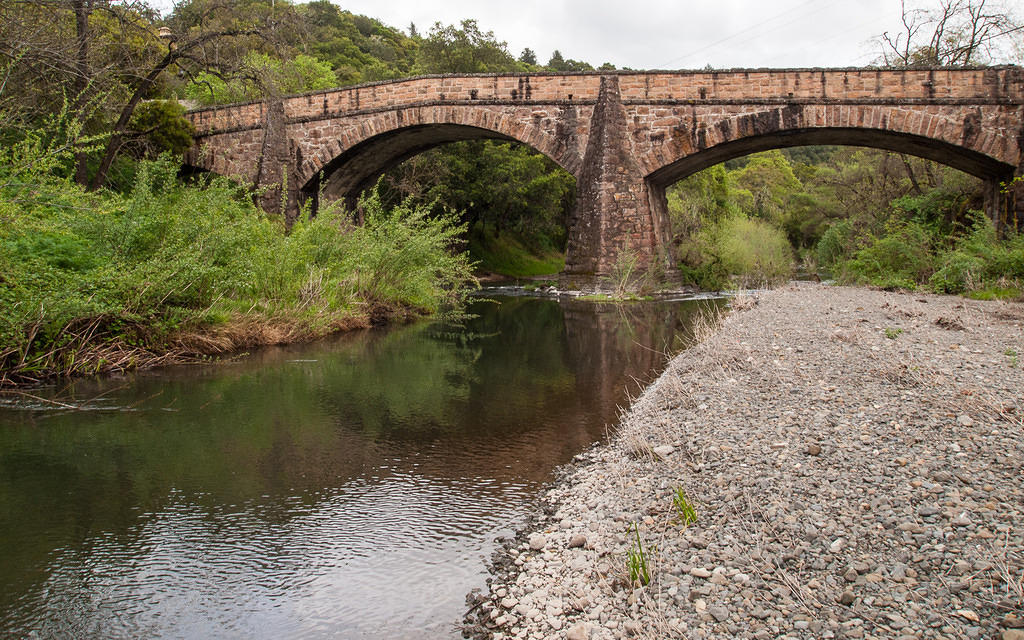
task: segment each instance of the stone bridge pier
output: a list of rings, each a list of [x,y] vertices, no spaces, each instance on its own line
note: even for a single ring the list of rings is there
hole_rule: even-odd
[[[577,179],[577,206],[570,217],[564,278],[577,281],[606,278],[628,263],[638,270],[672,268],[673,260],[665,188],[678,180],[725,160],[765,150],[804,145],[850,145],[872,147],[928,158],[977,176],[985,182],[985,208],[999,229],[1024,227],[1024,182],[1012,180],[1024,174],[1024,71],[1017,66],[971,69],[808,69],[429,76],[349,87],[284,98],[269,104],[259,102],[196,110],[188,115],[197,129],[196,144],[186,155],[185,163],[260,187],[263,206],[293,222],[304,202],[315,210],[321,195],[351,203],[386,170],[431,147],[460,140],[484,138],[524,143],[549,158]]]

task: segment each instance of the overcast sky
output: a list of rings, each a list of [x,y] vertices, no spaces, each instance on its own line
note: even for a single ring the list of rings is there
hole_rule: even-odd
[[[711,65],[717,68],[742,67],[786,67],[861,66],[873,61],[879,49],[870,41],[884,31],[900,27],[900,1],[894,0],[506,0],[332,0],[344,9],[379,19],[386,24],[407,31],[412,22],[424,36],[435,22],[455,24],[466,18],[476,19],[482,31],[492,31],[517,57],[525,46],[534,50],[540,63],[545,63],[556,48],[566,57],[586,61],[596,66],[606,62],[637,69],[693,69]]]

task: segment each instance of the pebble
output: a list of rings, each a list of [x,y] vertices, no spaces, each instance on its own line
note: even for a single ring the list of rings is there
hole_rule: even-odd
[[[707,612],[719,622],[723,622],[729,619],[730,615],[730,611],[725,606],[715,605],[707,608]]]
[[[529,546],[532,550],[542,550],[546,546],[547,542],[547,538],[542,534],[532,534],[529,538],[528,542]]]
[[[653,453],[662,458],[666,458],[674,453],[675,449],[672,445],[662,445],[653,448]]]

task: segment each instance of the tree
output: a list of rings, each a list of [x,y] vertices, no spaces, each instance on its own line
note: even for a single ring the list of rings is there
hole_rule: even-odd
[[[565,59],[559,50],[555,50],[548,62],[547,67],[553,71],[563,72],[584,71],[589,71],[593,70],[593,66],[585,62],[571,59]]]
[[[1018,16],[995,0],[938,0],[938,6],[932,9],[910,8],[901,0],[902,28],[895,33],[885,32],[879,38],[882,60],[886,66],[904,67],[913,66],[968,66],[1008,59],[1018,38],[1011,37],[1024,31],[1024,25]]]
[[[519,58],[519,61],[529,65],[537,65],[537,60],[536,53],[532,49],[528,48],[524,48]]]
[[[109,133],[99,157],[78,153],[76,174],[81,183],[87,181],[86,160],[99,162],[90,184],[94,188],[104,187],[111,164],[119,152],[146,132],[134,129],[135,111],[145,101],[165,94],[167,87],[177,80],[171,69],[188,78],[203,70],[227,74],[244,52],[287,31],[291,5],[281,0],[274,7],[270,1],[229,2],[225,0],[192,0],[179,3],[166,21],[143,0],[29,0],[0,3],[0,57],[7,60],[11,88],[23,120],[29,128],[57,109],[66,95],[76,118],[84,124],[83,134]],[[169,124],[167,116],[158,120]]]
[[[481,32],[476,20],[463,20],[460,28],[450,25],[444,25],[439,22],[432,27],[428,36],[422,42],[419,49],[416,68],[419,73],[433,74],[450,73],[482,73],[512,71],[516,69],[516,61],[508,51],[506,42],[496,40],[493,31]]]
[[[546,66],[555,71],[565,71],[565,60],[560,51],[556,49],[553,52]]]

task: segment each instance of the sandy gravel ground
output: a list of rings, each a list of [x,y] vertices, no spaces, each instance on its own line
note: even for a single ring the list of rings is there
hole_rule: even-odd
[[[580,455],[575,466],[546,494],[547,513],[496,559],[491,594],[475,608],[477,634],[497,638],[988,638],[1024,640],[1024,305],[806,284],[740,299],[718,328],[704,327],[702,343],[677,356],[663,375],[632,405],[612,443]],[[650,582],[643,587],[630,578],[626,563],[643,548]],[[678,495],[692,504],[698,521],[686,524]]]

